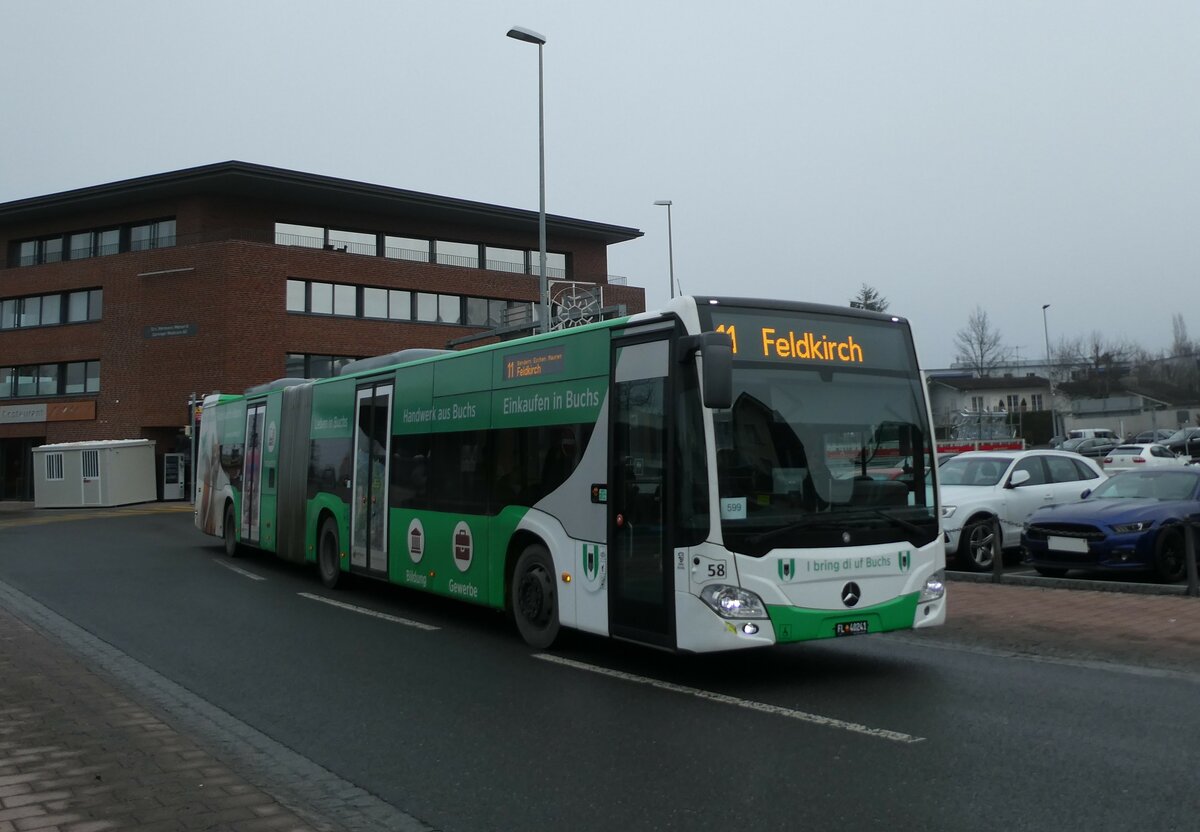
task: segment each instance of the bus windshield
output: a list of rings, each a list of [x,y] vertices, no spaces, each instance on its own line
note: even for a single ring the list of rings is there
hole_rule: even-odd
[[[721,526],[726,547],[756,557],[778,548],[842,547],[901,542],[917,547],[933,542],[938,532],[932,468],[935,462],[923,392],[907,328],[874,320],[835,317],[784,319],[774,310],[766,315],[722,312],[712,319],[735,339],[732,407],[714,412]],[[833,361],[796,361],[793,357],[822,340],[831,345],[820,350]],[[836,360],[840,346],[842,355],[862,360]],[[769,343],[774,337],[788,339],[786,343]]]

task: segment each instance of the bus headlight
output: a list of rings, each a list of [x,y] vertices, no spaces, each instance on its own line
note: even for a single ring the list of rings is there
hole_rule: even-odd
[[[767,614],[763,602],[757,594],[735,586],[715,584],[705,587],[700,594],[701,599],[723,618],[741,619],[750,618],[766,618]]]
[[[944,570],[939,570],[928,578],[919,598],[919,603],[924,603],[934,601],[943,597],[945,592],[944,581]]]

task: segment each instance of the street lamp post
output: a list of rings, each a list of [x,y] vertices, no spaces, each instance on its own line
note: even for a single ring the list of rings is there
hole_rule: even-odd
[[[539,122],[539,304],[540,332],[547,332],[550,328],[549,315],[546,239],[545,180],[544,137],[543,55],[542,48],[546,42],[545,37],[531,30],[521,27],[512,27],[507,33],[508,37],[521,41],[536,44],[538,48]]]
[[[673,269],[673,240],[671,218],[671,212],[672,200],[656,200],[653,205],[667,207],[668,219],[669,266],[670,296],[673,300],[675,296],[675,281]]]
[[[1046,350],[1047,373],[1050,399],[1050,406],[1052,422],[1052,437],[1058,435],[1056,413],[1054,402],[1053,371],[1051,359],[1050,342],[1048,333],[1047,310],[1051,304],[1042,304]]]

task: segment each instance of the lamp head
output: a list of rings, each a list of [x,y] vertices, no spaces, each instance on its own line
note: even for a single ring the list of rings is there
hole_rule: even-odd
[[[672,200],[656,200],[653,205],[660,206],[672,206]]]
[[[507,33],[507,37],[522,41],[536,44],[540,46],[546,44],[546,38],[540,34],[524,27],[512,27]]]

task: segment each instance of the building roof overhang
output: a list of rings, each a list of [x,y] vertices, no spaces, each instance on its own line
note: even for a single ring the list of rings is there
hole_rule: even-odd
[[[537,230],[539,212],[454,198],[237,161],[229,161],[23,199],[0,204],[0,224],[39,221],[61,215],[104,211],[142,202],[176,199],[197,195],[228,196],[285,203],[293,206],[375,213],[447,223],[469,223],[519,231]],[[612,244],[644,236],[638,229],[548,214],[546,218],[548,232]]]

